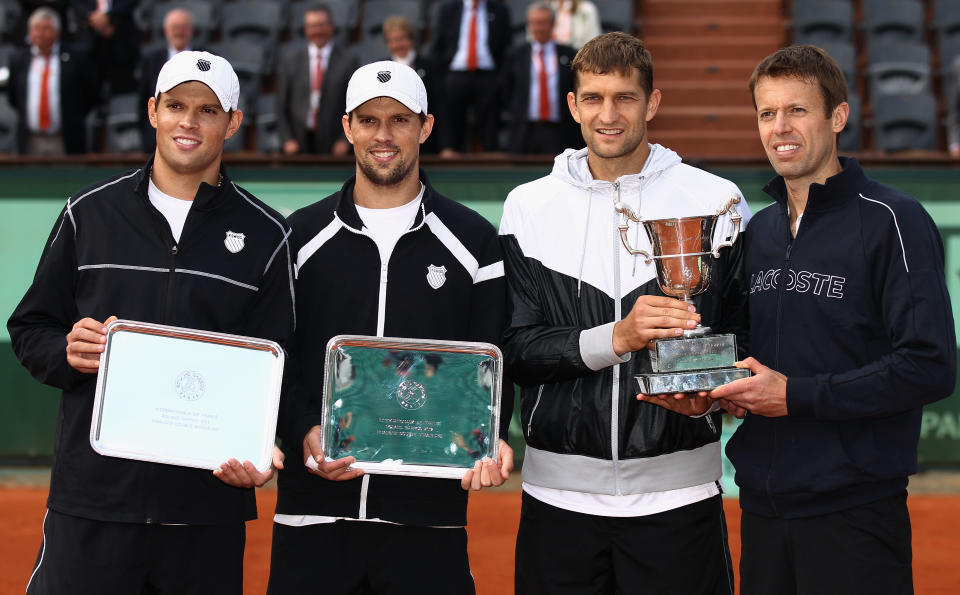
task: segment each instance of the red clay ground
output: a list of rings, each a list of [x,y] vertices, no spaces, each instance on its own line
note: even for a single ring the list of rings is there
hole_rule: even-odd
[[[913,524],[914,567],[916,594],[921,595],[955,595],[960,593],[960,568],[956,562],[960,551],[960,496],[912,495],[909,500]],[[471,495],[469,515],[470,557],[479,595],[504,595],[512,592],[514,538],[519,517],[520,492],[499,490]],[[0,488],[0,595],[23,593],[40,544],[40,530],[45,506],[46,488]],[[270,527],[276,492],[264,489],[258,495],[260,519],[248,525],[245,571],[245,595],[264,594],[269,563]],[[739,510],[734,499],[725,502],[735,569],[739,558]]]

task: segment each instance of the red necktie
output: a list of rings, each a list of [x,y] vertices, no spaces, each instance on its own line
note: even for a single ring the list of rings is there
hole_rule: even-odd
[[[477,68],[477,16],[478,0],[473,0],[472,4],[468,38],[467,59],[467,69],[474,72]]]
[[[51,119],[49,101],[49,85],[50,63],[50,56],[45,56],[45,64],[42,76],[39,111],[39,126],[41,131],[47,131],[51,125]]]
[[[311,82],[311,91],[319,93],[322,87],[324,76],[324,72],[322,59],[322,55],[318,54],[315,72]],[[315,129],[318,108],[314,107],[311,111],[311,116],[310,120],[311,124],[310,128],[311,130]]]
[[[548,87],[548,80],[545,59],[545,51],[542,45],[538,53],[539,65],[539,112],[541,121],[549,121],[551,114]]]

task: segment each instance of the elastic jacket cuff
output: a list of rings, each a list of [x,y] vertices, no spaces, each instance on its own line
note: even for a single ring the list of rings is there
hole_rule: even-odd
[[[617,355],[613,347],[612,339],[615,322],[611,322],[606,324],[581,331],[579,338],[579,345],[581,357],[586,365],[591,369],[596,371],[629,361],[632,353],[627,353],[622,356]]]

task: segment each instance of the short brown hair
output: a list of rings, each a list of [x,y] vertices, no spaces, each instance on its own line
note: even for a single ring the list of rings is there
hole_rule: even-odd
[[[822,49],[812,45],[795,45],[784,47],[763,59],[754,70],[749,81],[749,89],[756,109],[755,89],[760,78],[765,77],[773,78],[788,77],[819,85],[824,100],[825,118],[830,118],[835,108],[849,97],[846,80],[837,62]]]
[[[402,16],[391,16],[384,21],[382,27],[382,31],[384,38],[391,30],[402,30],[411,40],[415,40],[415,30],[411,22],[406,18]]]
[[[571,64],[573,75],[573,91],[577,91],[579,84],[579,73],[584,72],[599,74],[617,73],[621,75],[628,75],[635,69],[642,87],[648,96],[653,92],[653,72],[652,57],[640,39],[622,32],[611,32],[596,36],[585,44],[577,53]]]

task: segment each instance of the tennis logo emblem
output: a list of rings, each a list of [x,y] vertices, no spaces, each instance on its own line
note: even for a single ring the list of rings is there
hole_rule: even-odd
[[[212,65],[210,61],[203,59],[199,59],[197,62],[197,68],[201,71],[206,72],[210,70]]]
[[[387,71],[379,71],[377,74],[378,81],[382,83],[386,83],[391,80],[391,72]]]
[[[205,382],[203,376],[198,372],[192,370],[188,370],[180,373],[175,381],[175,388],[177,393],[180,398],[186,401],[195,401],[201,398],[205,390]]]
[[[235,254],[242,250],[244,247],[245,234],[232,232],[227,230],[224,245],[228,251]]]
[[[425,389],[420,383],[410,380],[405,380],[399,386],[397,392],[397,401],[401,408],[408,410],[416,410],[421,408],[427,402],[427,397]]]
[[[445,274],[447,270],[445,266],[436,266],[431,264],[427,268],[427,273],[426,278],[430,286],[435,290],[440,288],[444,284],[446,279]]]

